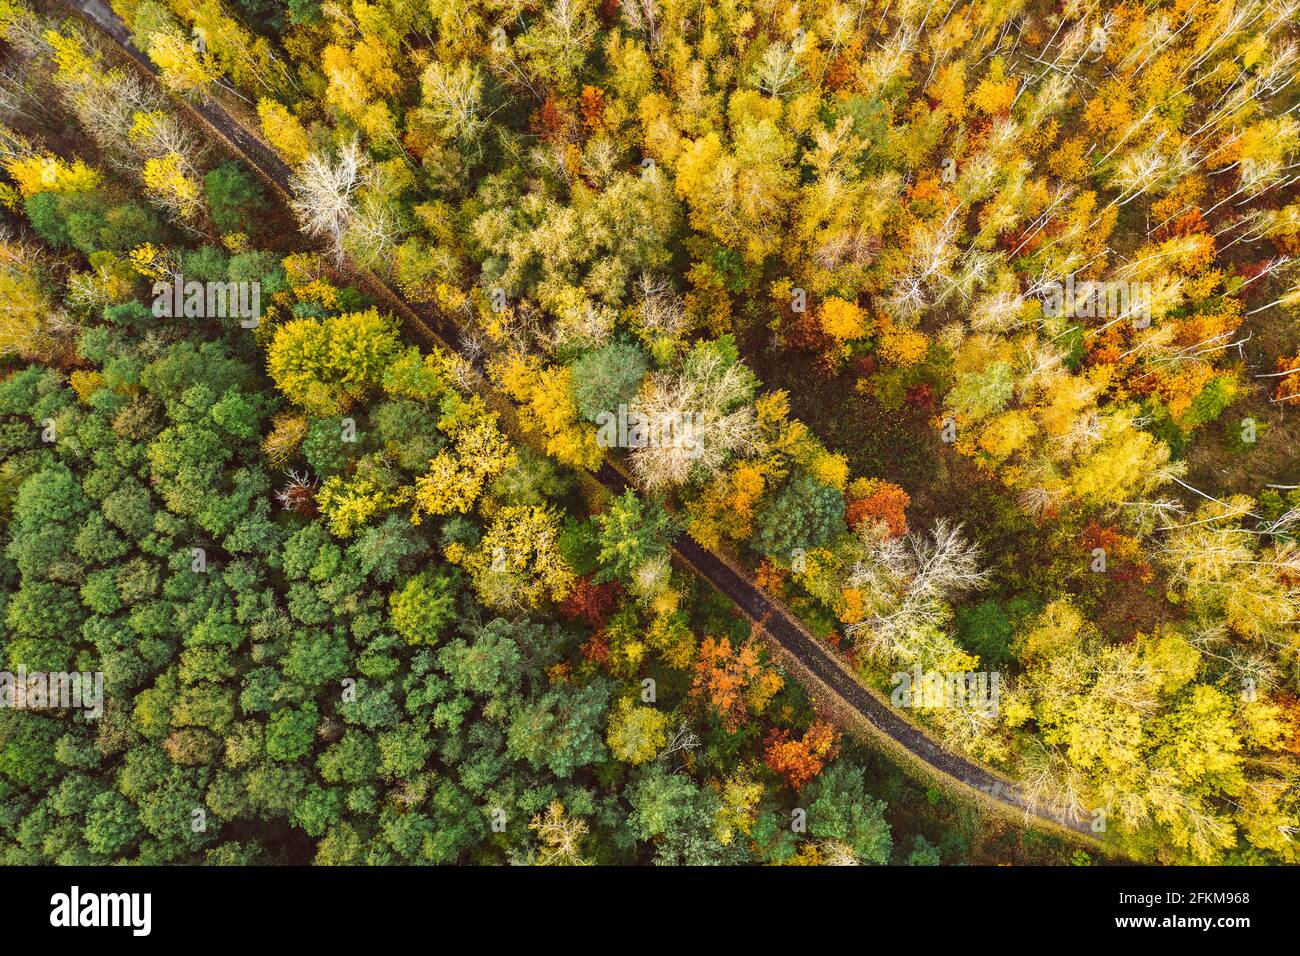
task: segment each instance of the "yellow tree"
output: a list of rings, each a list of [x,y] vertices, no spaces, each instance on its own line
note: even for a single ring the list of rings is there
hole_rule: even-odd
[[[48,358],[56,340],[55,334],[58,329],[58,313],[53,309],[45,288],[39,262],[34,251],[10,240],[0,242],[0,357],[15,354],[30,358]]]
[[[311,152],[311,144],[301,122],[283,104],[268,98],[261,98],[258,103],[257,109],[263,133],[271,145],[292,165],[297,165],[305,161]]]
[[[574,575],[559,551],[560,512],[552,506],[519,505],[504,507],[494,514],[483,537],[476,548],[462,558],[479,598],[488,606],[502,610],[524,610],[536,608],[544,602],[562,600],[573,587]]]
[[[493,375],[512,398],[523,405],[523,422],[526,428],[541,433],[547,440],[546,451],[562,463],[572,467],[593,470],[600,464],[602,453],[595,432],[581,425],[572,385],[572,374],[569,368],[561,366],[542,367],[540,361],[516,354],[493,362],[491,368]]]
[[[383,383],[384,372],[402,352],[395,320],[372,309],[319,319],[295,319],[278,327],[269,350],[268,365],[272,379],[290,400],[316,414],[326,416],[335,414]]]
[[[654,707],[638,705],[630,698],[624,697],[610,714],[606,741],[617,760],[636,766],[654,759],[667,742],[668,716]]]
[[[159,32],[150,35],[147,51],[150,58],[161,72],[162,81],[169,89],[187,96],[200,96],[221,77],[221,70],[216,60],[197,39],[187,39],[178,32]]]
[[[428,472],[415,481],[413,521],[418,524],[423,514],[442,515],[467,512],[474,505],[489,480],[516,462],[516,455],[508,440],[498,427],[497,413],[488,411],[479,395],[467,399],[455,397],[439,422],[439,428],[451,437],[451,447],[440,450],[430,462]]]

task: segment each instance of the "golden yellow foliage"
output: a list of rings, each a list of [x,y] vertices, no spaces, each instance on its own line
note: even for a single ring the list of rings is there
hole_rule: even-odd
[[[258,101],[257,108],[262,130],[268,141],[291,165],[296,165],[304,161],[310,153],[310,143],[307,134],[300,121],[281,104],[271,99],[264,98]]]
[[[100,180],[99,174],[78,159],[70,164],[52,154],[10,158],[4,161],[4,167],[24,197],[47,191],[66,192],[80,192],[93,190],[99,186]]]
[[[836,340],[842,342],[858,339],[865,335],[868,329],[865,313],[857,303],[831,296],[825,300],[818,311],[818,317],[822,330]]]
[[[878,351],[882,358],[894,365],[901,367],[911,367],[924,359],[929,347],[929,339],[920,331],[890,323],[882,328],[880,332]]]
[[[542,368],[536,359],[514,355],[493,363],[492,371],[507,393],[524,407],[523,422],[526,428],[541,432],[547,439],[546,451],[559,461],[572,467],[592,470],[598,466],[603,455],[594,432],[579,423],[578,411],[572,388],[572,373],[567,367],[557,366]]]

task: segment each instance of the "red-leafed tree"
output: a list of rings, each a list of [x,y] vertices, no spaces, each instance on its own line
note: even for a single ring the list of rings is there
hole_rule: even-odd
[[[765,762],[768,768],[782,777],[793,789],[800,789],[820,773],[823,767],[836,755],[839,735],[829,723],[819,720],[813,722],[800,739],[791,739],[788,730],[774,730],[766,741]]]

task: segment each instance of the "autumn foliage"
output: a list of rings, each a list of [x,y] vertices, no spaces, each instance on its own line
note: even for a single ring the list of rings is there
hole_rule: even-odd
[[[792,788],[798,790],[818,775],[824,767],[836,754],[840,735],[829,723],[819,720],[811,724],[801,737],[793,738],[787,730],[774,730],[766,740],[765,763],[768,768],[785,779]]]
[[[752,638],[735,648],[729,638],[706,637],[701,643],[693,670],[692,697],[709,705],[717,712],[725,725],[734,730],[751,714],[760,713],[783,685],[782,677],[763,664],[760,645]]]

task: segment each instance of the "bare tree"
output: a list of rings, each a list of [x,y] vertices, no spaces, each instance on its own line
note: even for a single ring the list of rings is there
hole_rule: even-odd
[[[629,0],[620,4],[619,9],[631,32],[643,34],[648,46],[653,49],[660,43],[660,32],[658,23],[659,11],[657,0]]]
[[[323,239],[329,244],[336,258],[341,261],[344,252],[343,239],[356,214],[354,194],[362,182],[362,173],[368,161],[354,138],[340,150],[337,159],[333,161],[319,153],[312,153],[294,174],[290,184],[294,195],[292,204],[305,232],[312,237]]]
[[[733,453],[755,442],[758,432],[751,403],[744,401],[751,383],[743,366],[727,363],[713,352],[697,361],[689,361],[680,373],[652,373],[639,396],[630,404],[628,418],[648,429],[647,442],[632,450],[632,468],[649,491],[686,482],[692,472],[707,473],[718,469]]]
[[[946,615],[945,602],[954,595],[984,586],[989,572],[980,566],[982,556],[979,547],[962,536],[960,525],[950,525],[946,519],[939,519],[929,535],[913,533],[901,538],[877,536],[870,528],[861,531],[866,554],[855,564],[848,577],[849,586],[876,597],[876,606],[864,619],[849,625],[847,629],[851,638],[864,640],[869,652],[886,656],[898,656],[915,632],[938,626]]]
[[[780,97],[797,91],[795,84],[804,71],[798,61],[798,52],[782,42],[774,42],[768,46],[760,62],[753,70],[751,80],[760,90],[774,97]]]
[[[444,136],[463,145],[476,144],[487,122],[480,114],[482,107],[483,82],[480,70],[464,59],[454,68],[447,67],[435,60],[425,70],[420,79],[424,105],[419,111],[419,118],[437,128]]]
[[[635,288],[639,298],[639,318],[645,328],[656,335],[671,338],[681,337],[689,330],[689,320],[683,302],[664,277],[645,272],[636,280]]]
[[[401,238],[401,224],[390,203],[380,196],[369,195],[356,206],[346,232],[344,242],[346,247],[360,264],[386,274],[391,273],[391,255]]]

